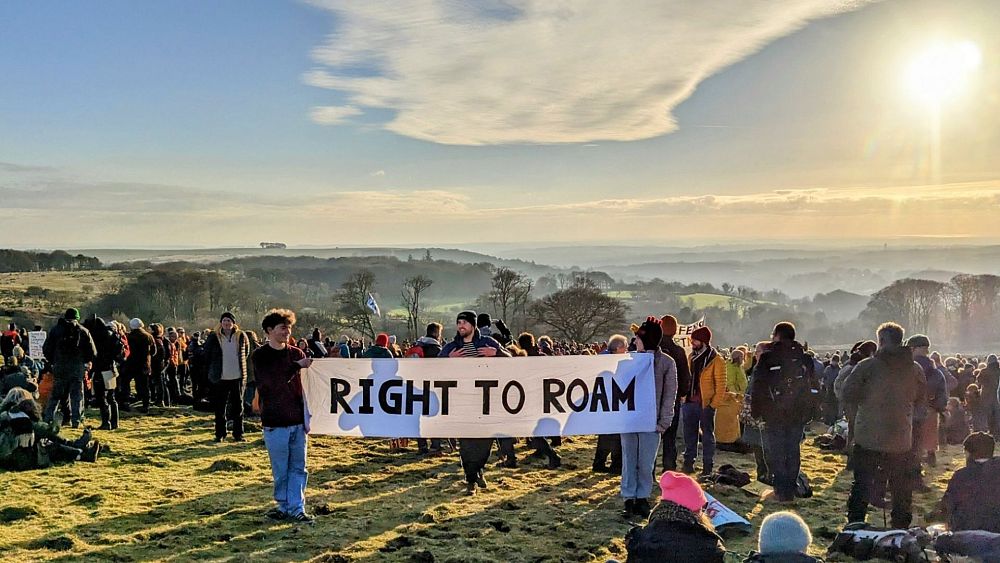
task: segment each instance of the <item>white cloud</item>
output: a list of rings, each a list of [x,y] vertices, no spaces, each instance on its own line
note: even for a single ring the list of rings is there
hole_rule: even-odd
[[[363,113],[359,108],[349,105],[347,106],[317,106],[312,108],[310,114],[311,119],[315,122],[324,125],[335,125],[343,123],[350,117],[360,115]]]
[[[357,0],[312,0],[316,5],[336,13],[338,25],[325,44],[314,49],[314,59],[323,66],[303,75],[305,83],[343,93],[354,108],[392,109],[396,115],[384,127],[398,134],[444,144],[552,143],[642,139],[668,133],[677,128],[671,113],[705,78],[746,57],[773,40],[801,28],[811,20],[859,7],[870,0],[788,0],[771,2],[670,0],[614,1],[496,0],[480,3],[434,0],[386,3]],[[374,69],[375,74],[358,75],[357,68]]]
[[[374,171],[370,173],[370,176],[375,177],[383,177],[387,174],[386,173],[385,171],[380,169],[381,170]]]

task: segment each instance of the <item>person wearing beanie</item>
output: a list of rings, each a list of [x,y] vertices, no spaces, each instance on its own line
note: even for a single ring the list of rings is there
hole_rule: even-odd
[[[1000,363],[996,355],[990,354],[986,360],[986,367],[981,369],[976,377],[976,383],[979,387],[983,400],[987,401],[988,409],[988,422],[990,433],[996,436],[1000,436],[1000,397],[997,396],[1000,391]]]
[[[492,325],[492,321],[491,316],[487,313],[480,313],[477,315],[476,326],[482,335],[489,337],[493,337],[491,325]]]
[[[97,352],[93,339],[89,331],[79,323],[80,315],[77,309],[71,308],[66,311],[64,315],[49,332],[43,346],[43,355],[51,363],[53,376],[53,390],[45,407],[43,419],[47,422],[52,422],[56,407],[60,402],[65,403],[68,398],[72,427],[77,429],[83,421],[84,411],[84,382],[86,372],[91,368]]]
[[[671,315],[665,315],[660,321],[660,325],[663,329],[663,338],[660,342],[660,349],[673,360],[677,368],[677,398],[674,402],[674,417],[670,422],[670,426],[663,434],[663,469],[669,471],[677,470],[677,431],[680,427],[681,413],[681,405],[686,397],[685,392],[691,388],[691,362],[687,354],[674,339],[677,334],[677,319]]]
[[[691,335],[692,352],[690,356],[691,375],[689,386],[683,393],[685,400],[682,406],[681,421],[685,446],[682,472],[689,474],[693,473],[700,439],[703,453],[702,475],[709,475],[713,472],[716,440],[715,433],[716,409],[721,406],[726,396],[726,372],[725,361],[711,345],[713,335],[709,327],[703,326],[694,330]]]
[[[798,475],[801,467],[800,444],[804,437],[804,427],[813,417],[819,405],[820,383],[811,358],[807,356],[802,346],[795,339],[795,328],[791,323],[783,322],[777,324],[772,332],[772,342],[767,351],[763,353],[753,372],[751,394],[751,413],[754,418],[764,422],[763,436],[768,466],[772,476],[776,499],[780,502],[794,503]]]
[[[444,345],[438,357],[447,358],[480,357],[511,357],[510,353],[491,337],[483,336],[476,326],[477,314],[473,311],[463,311],[456,317],[456,334],[453,340]],[[482,473],[489,459],[494,438],[466,438],[459,441],[459,450],[466,481],[466,494],[469,496],[476,495],[476,486],[485,489],[488,485]]]
[[[678,562],[721,563],[725,560],[726,550],[721,538],[716,532],[704,510],[707,499],[700,485],[690,476],[668,471],[660,477],[661,500],[650,514],[648,524],[640,528],[635,528],[626,535],[627,563],[673,563]]]
[[[221,315],[219,327],[209,335],[204,346],[204,351],[208,368],[208,380],[211,385],[211,400],[215,414],[215,443],[223,442],[227,434],[227,419],[233,420],[232,435],[235,442],[245,442],[243,425],[244,407],[243,397],[247,378],[247,368],[251,347],[250,337],[237,325],[235,316],[227,311]]]
[[[760,528],[758,540],[758,551],[750,554],[744,563],[820,563],[819,559],[809,556],[807,552],[812,542],[812,537],[808,527],[801,517],[794,513],[785,511],[770,514],[763,520]]]
[[[660,320],[655,317],[648,317],[636,333],[635,344],[637,353],[653,354],[653,369],[656,412],[656,427],[654,432],[621,433],[622,455],[622,470],[621,495],[624,500],[624,516],[628,518],[634,515],[644,518],[649,516],[651,508],[649,504],[648,497],[652,489],[652,477],[659,448],[660,434],[666,432],[673,420],[673,412],[677,391],[677,370],[674,359],[660,351],[659,345],[663,335]]]
[[[376,337],[373,346],[369,347],[362,355],[363,358],[373,358],[390,359],[394,357],[389,348],[390,342],[389,335],[385,333],[379,333]]]

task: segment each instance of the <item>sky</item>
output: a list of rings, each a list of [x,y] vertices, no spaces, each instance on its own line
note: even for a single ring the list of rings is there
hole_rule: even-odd
[[[845,0],[727,1],[415,0],[410,2],[234,0],[153,2],[14,0],[0,5],[0,248],[252,246],[263,240],[315,246],[507,243],[712,244],[729,241],[829,242],[924,237],[1000,241],[1000,3],[990,0]]]

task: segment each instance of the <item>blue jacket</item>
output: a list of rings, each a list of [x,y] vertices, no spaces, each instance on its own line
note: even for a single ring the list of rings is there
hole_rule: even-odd
[[[923,370],[927,383],[926,392],[927,402],[926,404],[927,408],[924,412],[924,416],[915,413],[915,419],[923,419],[930,414],[931,409],[939,413],[943,413],[947,405],[947,401],[949,397],[946,380],[943,374],[938,369],[934,367],[932,360],[925,356],[915,356],[914,360]]]
[[[476,348],[491,347],[497,350],[497,356],[509,357],[512,355],[494,339],[488,336],[483,336],[479,329],[475,329],[472,342]],[[460,349],[463,345],[462,338],[456,334],[455,339],[445,345],[442,349],[438,357],[449,357],[449,354],[457,348]]]

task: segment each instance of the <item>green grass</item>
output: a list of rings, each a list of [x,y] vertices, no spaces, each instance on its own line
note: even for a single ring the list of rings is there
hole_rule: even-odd
[[[154,409],[153,416],[125,418],[118,433],[96,433],[112,450],[95,464],[80,463],[31,472],[0,474],[0,487],[5,493],[0,504],[0,552],[9,561],[266,561],[391,562],[430,561],[456,563],[506,561],[603,561],[612,556],[624,557],[622,537],[632,525],[619,517],[618,478],[590,473],[594,442],[591,437],[577,437],[562,447],[564,470],[550,471],[525,457],[517,470],[487,469],[490,489],[471,499],[464,497],[457,455],[422,459],[414,453],[390,454],[385,440],[310,438],[308,506],[318,517],[314,527],[266,521],[261,515],[271,504],[271,480],[268,461],[259,433],[251,433],[247,444],[213,444],[210,417],[183,409]],[[817,494],[811,499],[799,501],[796,508],[812,526],[819,554],[829,544],[829,534],[845,522],[844,507],[849,484],[842,457],[804,447],[804,464]],[[756,524],[777,507],[737,489],[719,486],[711,493]],[[915,496],[916,524],[939,496],[943,484],[961,456],[960,447],[950,447],[927,479],[938,492]],[[721,453],[717,464],[732,463],[751,471],[752,457]],[[753,547],[753,537],[726,541],[729,549],[744,552]]]

